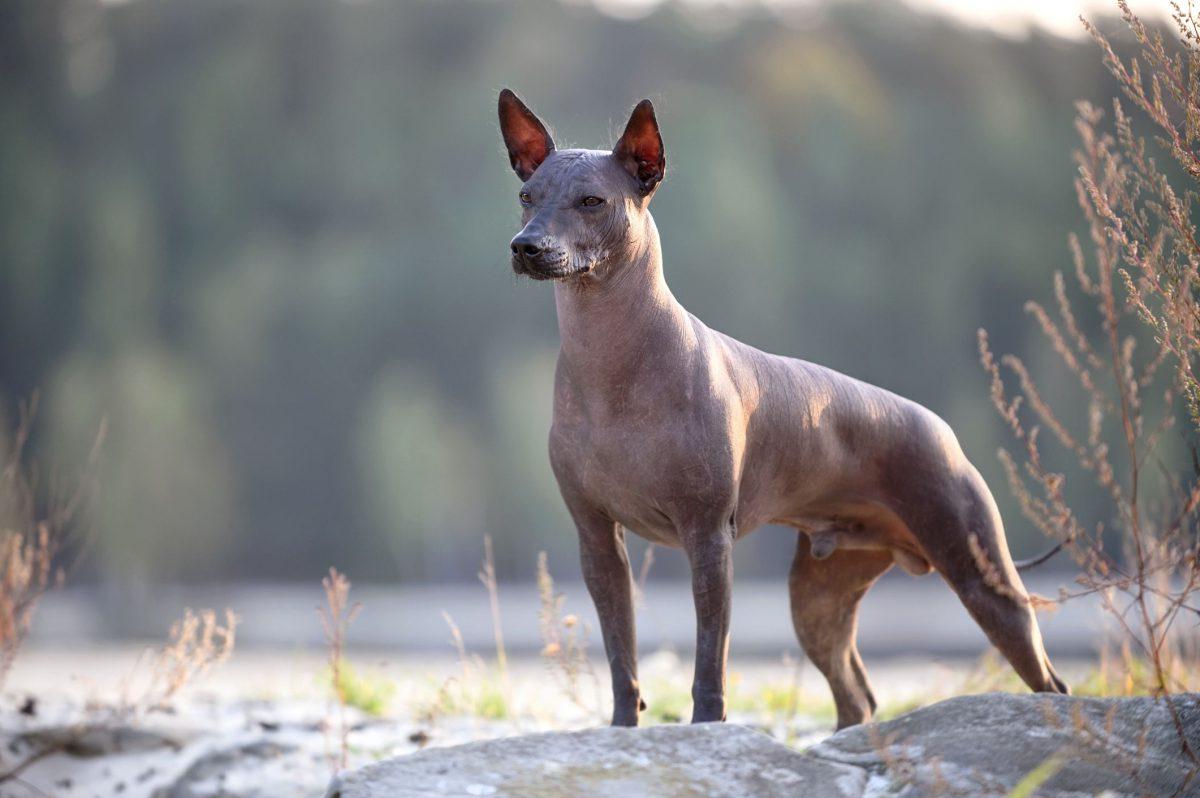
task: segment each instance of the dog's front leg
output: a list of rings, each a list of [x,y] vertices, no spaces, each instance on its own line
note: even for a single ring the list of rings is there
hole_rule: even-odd
[[[731,602],[733,534],[730,522],[726,519],[716,523],[691,525],[680,529],[680,535],[691,567],[693,592],[697,621],[696,661],[692,691],[693,701],[692,723],[719,721],[725,720],[725,674],[729,637]]]
[[[636,652],[636,639],[631,576],[623,529],[618,525],[596,514],[575,513],[580,543],[583,576],[599,617],[604,645],[611,671],[613,699],[612,726],[637,726],[639,710],[644,708],[637,679]]]

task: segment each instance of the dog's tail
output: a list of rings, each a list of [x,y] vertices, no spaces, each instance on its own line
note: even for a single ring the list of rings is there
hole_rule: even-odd
[[[1025,571],[1037,566],[1045,562],[1062,550],[1064,544],[1060,542],[1047,551],[1035,557],[1023,560],[1014,561],[1014,565],[1017,571]]]

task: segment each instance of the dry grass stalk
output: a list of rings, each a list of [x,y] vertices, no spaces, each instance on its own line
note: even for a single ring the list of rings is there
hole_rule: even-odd
[[[543,646],[541,654],[552,672],[556,675],[569,699],[578,707],[588,710],[581,693],[581,681],[584,676],[590,677],[594,687],[599,691],[598,680],[587,655],[588,633],[586,626],[573,614],[562,614],[566,596],[555,592],[554,583],[548,568],[547,553],[539,552],[537,563],[537,583],[540,601],[539,624]],[[598,700],[591,709],[598,710],[600,705]]]
[[[331,567],[328,575],[322,579],[326,603],[317,609],[325,639],[331,686],[331,691],[338,705],[338,755],[329,757],[335,770],[343,769],[347,766],[349,749],[349,727],[346,717],[346,699],[343,672],[345,645],[348,628],[361,610],[361,604],[350,604],[349,595],[351,584],[347,577]]]
[[[1120,271],[1132,303],[1143,320],[1151,326],[1164,356],[1170,355],[1194,423],[1200,426],[1200,390],[1195,371],[1195,359],[1200,351],[1200,299],[1197,295],[1197,259],[1200,249],[1189,212],[1196,195],[1190,190],[1178,194],[1146,149],[1145,141],[1136,137],[1119,101],[1114,104],[1117,154],[1100,165],[1118,170],[1114,180],[1085,174],[1084,190],[1125,266]],[[1115,53],[1108,39],[1086,20],[1083,24],[1102,49],[1105,65],[1116,78],[1124,95],[1156,127],[1158,142],[1191,179],[1200,181],[1200,56],[1197,20],[1189,2],[1186,10],[1173,3],[1178,52],[1172,52],[1161,32],[1149,30],[1130,10],[1126,0],[1118,0],[1119,10],[1139,45],[1139,57],[1124,61]]]
[[[655,560],[655,544],[651,543],[645,548],[637,579],[633,585],[634,603],[636,607],[642,607],[645,603],[645,590],[651,568]]]
[[[956,770],[953,784],[936,757],[927,757],[919,745],[905,745],[896,733],[885,735],[875,724],[867,727],[868,739],[893,787],[913,787],[923,795],[949,798],[953,796],[970,797],[1012,798],[1037,794],[1037,787],[1054,776],[1066,763],[1083,761],[1104,769],[1122,771],[1138,788],[1138,795],[1154,795],[1145,771],[1154,766],[1154,760],[1147,757],[1150,727],[1144,724],[1133,743],[1115,733],[1117,706],[1112,706],[1098,723],[1087,718],[1082,703],[1073,703],[1064,715],[1051,700],[1042,702],[1042,713],[1045,724],[1052,729],[1069,733],[1069,742],[1050,753],[1040,766],[1011,788],[989,774],[972,770]],[[1185,782],[1175,795],[1185,795],[1190,782]]]
[[[983,577],[984,583],[998,593],[1019,604],[1031,606],[1035,611],[1051,613],[1057,610],[1059,606],[1058,602],[1036,594],[1020,592],[1011,588],[980,543],[977,535],[973,533],[968,536],[968,546],[976,567]]]
[[[95,470],[105,430],[102,424],[81,477],[69,491],[61,481],[51,479],[45,486],[39,483],[37,469],[27,461],[27,449],[38,407],[37,394],[19,405],[16,428],[7,451],[0,450],[0,687],[4,681],[30,629],[37,605],[43,594],[63,582],[64,568],[55,565],[95,490]]]
[[[466,676],[471,665],[470,660],[460,628],[448,612],[443,611],[442,616],[447,625],[451,635],[459,661],[460,665],[464,672],[464,677]]]
[[[496,576],[491,535],[484,535],[485,556],[478,577],[488,592],[495,645],[497,665],[503,679],[508,679],[507,659],[502,627],[498,590],[498,582]]]
[[[1024,514],[1046,535],[1062,542],[1080,566],[1079,590],[1061,592],[1060,601],[1087,594],[1097,594],[1129,646],[1150,666],[1144,690],[1162,697],[1198,686],[1190,683],[1180,617],[1198,618],[1200,469],[1194,434],[1200,427],[1200,397],[1192,362],[1200,353],[1200,248],[1190,216],[1195,190],[1177,195],[1117,99],[1113,105],[1113,133],[1101,129],[1103,113],[1085,102],[1078,105],[1077,197],[1090,229],[1090,256],[1075,237],[1070,240],[1077,292],[1091,305],[1100,333],[1086,333],[1061,274],[1054,276],[1056,316],[1038,302],[1025,305],[1050,347],[1081,390],[1086,414],[1056,411],[1021,360],[1009,355],[996,362],[984,331],[979,335],[981,361],[990,378],[993,404],[1022,447],[1021,458],[1001,450],[1001,461]],[[1140,60],[1121,61],[1103,34],[1085,21],[1125,95],[1158,129],[1160,143],[1192,180],[1200,180],[1200,44],[1194,14],[1174,6],[1182,53],[1171,55],[1161,34],[1149,31],[1121,0],[1117,4],[1140,46]],[[1044,428],[1077,468],[1077,474],[1096,486],[1121,547],[1107,550],[1105,525],[1083,521],[1067,499],[1067,476],[1048,465],[1039,433]],[[1001,365],[1017,377],[1012,399],[1001,375]],[[1179,449],[1192,451],[1192,463],[1170,467]],[[1186,411],[1195,424],[1176,425]],[[1182,736],[1184,750],[1200,763]],[[1181,730],[1173,701],[1167,702]]]
[[[223,625],[214,610],[194,611],[188,607],[180,619],[171,626],[167,642],[156,654],[153,660],[151,686],[144,698],[143,704],[148,709],[163,709],[186,687],[228,660],[235,646],[237,618],[229,608],[223,612]]]
[[[234,650],[237,619],[229,609],[225,610],[223,626],[213,610],[194,611],[189,608],[170,628],[167,643],[152,653],[146,652],[138,658],[132,671],[120,686],[121,697],[115,705],[89,703],[86,715],[43,740],[36,749],[12,766],[0,772],[0,784],[14,782],[43,794],[19,778],[20,774],[39,761],[55,754],[72,751],[89,732],[112,724],[134,721],[147,712],[167,710],[170,702],[184,689],[227,660]],[[149,675],[145,677],[144,664],[148,654],[151,658]]]
[[[1084,713],[1084,706],[1079,703],[1072,704],[1068,714],[1063,715],[1050,700],[1043,705],[1043,717],[1049,727],[1070,732],[1072,742],[1057,754],[1063,759],[1089,762],[1099,767],[1118,770],[1129,776],[1130,780],[1138,785],[1140,795],[1154,794],[1151,786],[1143,774],[1146,769],[1154,767],[1153,760],[1146,757],[1151,728],[1147,725],[1143,725],[1130,752],[1129,740],[1119,737],[1115,734],[1116,706],[1111,706],[1099,724],[1089,720]],[[1184,795],[1195,771],[1192,776],[1187,778],[1176,795]]]
[[[446,679],[439,688],[435,700],[418,711],[418,715],[424,722],[433,723],[439,715],[448,712],[465,712],[471,715],[491,719],[507,717],[513,712],[513,694],[503,633],[502,618],[492,542],[490,535],[484,535],[484,558],[477,575],[488,594],[495,650],[495,677],[480,657],[467,651],[460,629],[448,613],[442,612],[449,629],[458,655],[461,676]]]
[[[459,675],[449,677],[442,682],[432,700],[421,704],[415,713],[423,723],[434,724],[442,715],[455,714],[490,720],[497,720],[511,717],[514,709],[510,687],[504,679],[498,677],[478,655],[468,652],[461,631],[449,613],[443,612],[443,617],[449,629],[458,658],[460,669]]]
[[[48,526],[41,524],[32,538],[10,530],[0,531],[0,685],[9,671],[29,631],[37,604],[42,595],[57,581],[52,575],[52,563],[57,552],[57,542],[52,538]]]
[[[220,616],[213,610],[194,611],[187,607],[181,617],[171,625],[166,642],[154,649],[147,649],[137,660],[131,672],[121,685],[119,702],[112,708],[117,720],[132,721],[149,712],[167,710],[174,699],[185,689],[228,660],[235,646],[237,618],[229,608]],[[107,709],[102,704],[91,708],[103,712]]]
[[[993,563],[980,543],[977,534],[971,533],[968,538],[968,545],[977,569],[982,574],[985,584],[998,593],[1005,596],[1016,603],[1024,605],[1032,602],[1026,595],[1011,588],[1001,574],[997,566]]]
[[[473,664],[470,660],[460,628],[448,612],[443,611],[442,616],[448,627],[456,650],[461,671],[460,677],[450,676],[441,682],[432,700],[421,702],[415,712],[417,719],[424,724],[435,725],[442,714],[447,710],[456,706],[455,686],[460,689],[463,684],[469,683]]]

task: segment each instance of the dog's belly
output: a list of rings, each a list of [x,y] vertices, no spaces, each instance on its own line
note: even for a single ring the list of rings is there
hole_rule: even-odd
[[[890,484],[901,469],[887,467],[887,459],[877,447],[889,437],[885,434],[870,435],[859,447],[847,447],[826,429],[795,440],[791,447],[779,444],[779,435],[760,440],[747,452],[747,463],[739,489],[738,538],[765,524],[785,525],[811,537],[813,554],[828,556],[835,550],[888,551],[904,570],[919,576],[930,571],[927,554],[903,518]]]
[[[625,529],[651,543],[672,548],[680,548],[680,539],[673,525],[663,526],[652,522],[642,523],[635,521],[629,523],[619,521]]]
[[[835,550],[888,551],[900,568],[913,575],[924,575],[931,570],[928,556],[912,532],[895,511],[884,501],[846,497],[808,507],[802,512],[774,518],[771,522],[791,526],[810,537],[812,542],[811,551],[819,559],[829,556]]]

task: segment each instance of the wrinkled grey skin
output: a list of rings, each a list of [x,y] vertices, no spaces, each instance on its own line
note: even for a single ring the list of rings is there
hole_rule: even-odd
[[[545,126],[507,89],[500,96],[500,127],[521,187],[523,229],[511,243],[515,272],[553,283],[562,345],[556,372],[550,458],[561,492],[578,529],[584,578],[598,611],[613,682],[613,725],[636,725],[642,703],[637,677],[634,620],[624,529],[685,552],[691,567],[697,625],[693,722],[723,720],[734,541],[765,523],[789,524],[800,532],[789,581],[793,621],[800,644],[828,681],[836,703],[838,729],[870,719],[876,704],[855,644],[857,607],[865,591],[895,563],[914,574],[938,571],[1023,680],[1035,691],[1068,692],[1047,659],[1034,615],[1014,566],[994,500],[945,422],[919,404],[812,363],[763,353],[709,328],[679,305],[664,280],[659,236],[648,207],[666,167],[659,130],[650,101],[639,103],[614,151],[556,150]],[[968,541],[973,534],[1003,585],[986,584]]]

